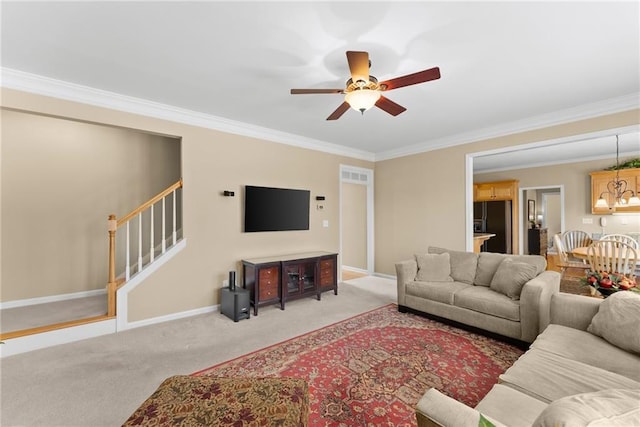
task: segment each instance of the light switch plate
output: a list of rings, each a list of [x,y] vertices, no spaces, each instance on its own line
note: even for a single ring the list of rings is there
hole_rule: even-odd
[[[582,218],[582,224],[593,224],[593,218]]]
[[[324,228],[328,228],[329,226],[329,222],[328,220],[324,220],[322,221],[322,225]]]

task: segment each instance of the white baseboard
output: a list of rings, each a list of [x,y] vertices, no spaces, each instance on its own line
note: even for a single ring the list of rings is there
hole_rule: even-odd
[[[219,311],[219,305],[212,305],[214,306],[209,306],[177,313],[173,313],[168,315],[160,316],[154,318],[146,319],[139,321],[130,322],[126,324],[126,329],[131,329],[174,320],[180,319],[197,315],[202,314],[211,313]]]
[[[75,299],[101,295],[106,295],[106,286],[105,289],[101,289],[71,293],[55,295],[10,301],[0,303],[0,309],[7,309],[54,302]]]
[[[397,276],[387,274],[379,273],[374,273],[373,275],[377,277],[379,277],[393,280],[397,280]]]
[[[0,358],[6,357],[60,344],[64,344],[104,335],[111,334],[116,332],[116,322],[114,318],[102,321],[96,322],[30,335],[5,340],[4,344],[0,344]]]
[[[356,267],[346,266],[347,265],[342,265],[342,269],[348,271],[356,273],[369,274],[368,270]]]

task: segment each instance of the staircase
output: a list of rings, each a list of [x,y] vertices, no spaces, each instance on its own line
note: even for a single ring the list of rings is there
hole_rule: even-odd
[[[113,214],[108,216],[108,230],[109,246],[107,296],[107,310],[106,314],[82,319],[72,320],[15,331],[0,334],[0,341],[5,342],[0,348],[2,357],[34,349],[117,331],[118,308],[126,318],[126,305],[117,304],[118,295],[126,284],[141,281],[160,264],[165,263],[169,253],[183,242],[181,218],[181,192],[184,184],[181,179],[119,219]],[[92,329],[97,331],[74,339],[77,333],[70,329],[78,328],[86,331]],[[27,348],[7,351],[14,343],[25,342]],[[38,337],[43,342],[37,343]],[[51,334],[46,337],[41,334]]]

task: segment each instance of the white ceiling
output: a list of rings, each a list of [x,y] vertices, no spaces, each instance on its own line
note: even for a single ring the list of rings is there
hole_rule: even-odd
[[[636,1],[612,2],[316,2],[12,2],[2,1],[1,20],[3,86],[25,88],[15,81],[27,73],[167,105],[211,119],[239,125],[267,138],[338,147],[380,159],[474,140],[639,107],[640,101],[640,3]],[[345,50],[369,51],[372,72],[380,81],[438,66],[442,79],[386,92],[385,96],[408,109],[395,118],[376,107],[363,115],[351,109],[335,122],[324,119],[343,102],[340,94],[290,95],[290,88],[343,88],[349,74]],[[640,153],[637,136],[629,149]],[[616,150],[608,142],[605,152]]]

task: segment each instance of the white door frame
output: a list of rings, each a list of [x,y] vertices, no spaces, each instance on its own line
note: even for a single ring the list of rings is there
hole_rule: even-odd
[[[340,256],[338,276],[342,281],[342,260],[343,238],[342,197],[342,183],[349,183],[361,185],[366,185],[366,205],[367,218],[366,222],[367,236],[367,274],[371,276],[374,272],[374,184],[373,177],[374,171],[370,169],[347,165],[340,164],[339,179],[340,184],[339,187],[339,247]]]

